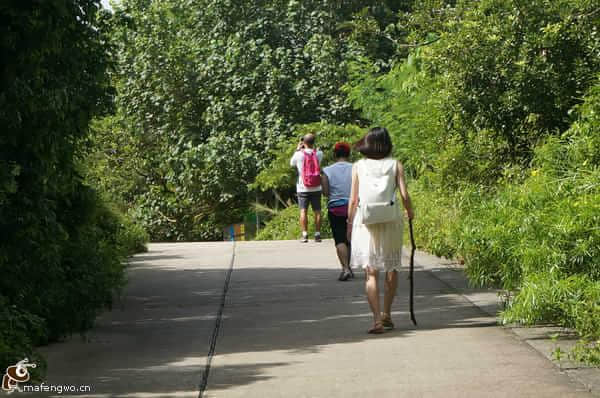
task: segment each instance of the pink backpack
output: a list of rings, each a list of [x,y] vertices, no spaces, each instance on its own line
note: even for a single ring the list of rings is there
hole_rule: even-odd
[[[320,173],[320,169],[319,162],[316,149],[311,152],[303,151],[303,171],[302,173],[303,183],[305,187],[317,187],[321,184]]]

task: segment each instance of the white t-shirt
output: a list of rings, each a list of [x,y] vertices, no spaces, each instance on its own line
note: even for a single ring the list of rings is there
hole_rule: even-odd
[[[314,150],[307,148],[306,149],[295,152],[290,161],[290,165],[297,168],[298,173],[297,184],[297,192],[312,192],[321,191],[322,189],[321,185],[314,187],[305,187],[303,183],[302,174],[303,169],[304,155],[303,151],[310,153]],[[318,150],[317,153],[317,157],[320,165],[322,161],[323,155],[322,151]]]

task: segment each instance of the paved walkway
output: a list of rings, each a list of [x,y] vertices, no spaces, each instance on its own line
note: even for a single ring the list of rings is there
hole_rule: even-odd
[[[494,293],[456,290],[464,280],[460,273],[451,271],[432,256],[421,255],[417,258],[415,303],[419,328],[412,327],[407,314],[407,282],[403,274],[393,315],[398,329],[380,336],[369,336],[365,332],[372,322],[363,291],[363,274],[358,272],[355,281],[337,283],[338,266],[331,242],[301,244],[293,241],[236,243],[233,268],[204,397],[445,397],[589,397],[593,396],[530,346],[505,329],[495,326],[495,318],[484,311],[494,312]],[[186,243],[182,244],[151,244],[149,252],[132,258],[130,269],[130,282],[123,297],[114,310],[103,315],[84,341],[79,337],[43,348],[49,362],[48,383],[91,386],[90,397],[198,397],[226,277],[232,257],[232,243]]]

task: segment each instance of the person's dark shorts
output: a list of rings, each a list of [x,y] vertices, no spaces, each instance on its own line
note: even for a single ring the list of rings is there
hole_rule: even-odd
[[[328,211],[328,217],[330,224],[332,232],[333,237],[336,245],[343,243],[348,244],[347,237],[347,216],[338,216],[331,213],[331,211]]]
[[[321,211],[321,197],[322,191],[316,191],[314,192],[298,192],[298,204],[300,209],[308,209],[309,203],[313,210],[314,211]]]

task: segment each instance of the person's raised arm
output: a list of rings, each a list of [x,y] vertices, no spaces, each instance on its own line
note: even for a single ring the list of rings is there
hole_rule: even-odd
[[[351,241],[352,227],[353,222],[356,212],[358,206],[359,198],[358,200],[359,181],[358,177],[357,164],[354,164],[352,170],[352,179],[350,195],[348,207],[347,230],[347,235],[348,241]]]
[[[404,173],[404,169],[401,163],[398,160],[397,165],[397,185],[399,189],[401,197],[404,207],[406,210],[407,217],[410,219],[414,219],[414,212],[412,208],[412,204],[406,185]]]
[[[324,173],[322,173],[321,176],[321,180],[322,192],[324,196],[329,197],[330,194],[329,183],[327,175]]]

